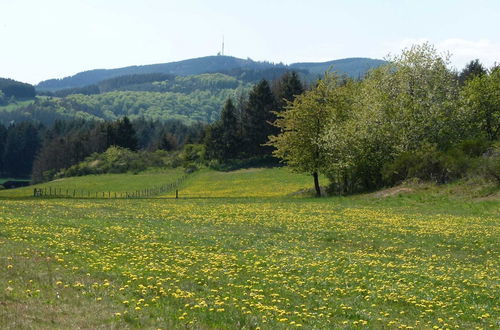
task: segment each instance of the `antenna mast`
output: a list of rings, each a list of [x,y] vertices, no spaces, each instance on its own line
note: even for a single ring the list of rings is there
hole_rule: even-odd
[[[222,48],[221,55],[224,56],[224,36],[223,34],[222,41]]]

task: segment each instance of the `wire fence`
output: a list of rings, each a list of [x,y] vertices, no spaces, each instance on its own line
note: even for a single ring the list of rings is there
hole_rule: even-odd
[[[60,187],[46,187],[34,188],[33,193],[33,197],[48,198],[76,198],[80,199],[85,198],[90,198],[94,199],[98,198],[103,199],[121,199],[144,198],[149,198],[175,191],[175,196],[173,193],[172,197],[179,198],[178,187],[184,182],[188,175],[185,174],[173,182],[166,184],[138,190],[120,192],[106,191],[91,191],[80,189],[68,189]]]

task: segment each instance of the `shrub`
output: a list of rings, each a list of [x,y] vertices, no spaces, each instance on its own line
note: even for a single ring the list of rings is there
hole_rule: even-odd
[[[413,178],[440,183],[444,183],[464,177],[474,162],[468,154],[473,155],[482,147],[475,143],[469,142],[456,146],[445,151],[438,150],[436,144],[424,144],[418,149],[413,152],[407,152],[400,155],[391,162],[384,165],[382,169],[382,173],[385,183],[391,185],[397,184],[409,179]]]
[[[500,142],[496,142],[480,157],[477,160],[472,174],[492,182],[496,184],[500,184]]]
[[[90,156],[84,161],[67,169],[60,171],[57,176],[59,177],[78,176],[93,174],[116,173],[124,173],[130,171],[137,173],[152,167],[163,167],[168,163],[167,159],[170,157],[168,153],[163,151],[148,152],[146,151],[134,152],[124,148],[112,146],[103,153],[99,154],[95,153]]]

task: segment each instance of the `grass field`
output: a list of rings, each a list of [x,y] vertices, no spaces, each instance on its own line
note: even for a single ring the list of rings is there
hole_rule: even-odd
[[[247,329],[324,328],[499,328],[499,200],[474,201],[437,193],[413,193],[377,198],[372,195],[318,199],[299,197],[291,194],[310,185],[307,177],[291,174],[285,169],[236,171],[232,173],[200,172],[191,175],[181,188],[181,194],[200,198],[111,200],[3,198],[0,203],[0,324],[7,328],[177,328],[243,328]]]
[[[182,197],[196,197],[209,198],[232,197],[285,197],[300,191],[311,189],[312,179],[311,175],[299,174],[294,174],[286,168],[272,168],[268,169],[260,168],[254,168],[252,169],[246,169],[229,172],[217,172],[209,170],[203,170],[192,175],[188,179],[179,189]]]
[[[70,193],[75,189],[79,194],[81,191],[94,193],[97,192],[122,192],[140,190],[168,184],[175,181],[184,174],[181,168],[158,171],[152,171],[135,174],[125,173],[127,174],[114,174],[92,175],[77,177],[63,178],[47,183],[25,187],[17,189],[0,191],[0,198],[5,197],[32,197],[34,188],[44,188],[48,190],[50,188],[55,191],[61,190],[64,194],[67,189]]]

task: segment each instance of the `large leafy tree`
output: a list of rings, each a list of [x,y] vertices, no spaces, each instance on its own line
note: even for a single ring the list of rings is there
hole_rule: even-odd
[[[315,192],[317,197],[321,196],[321,190],[319,180],[320,173],[327,169],[329,159],[323,144],[323,137],[328,126],[330,115],[332,111],[332,90],[337,87],[337,80],[335,76],[331,75],[326,75],[324,79],[320,80],[315,88],[301,95],[296,96],[293,102],[290,102],[283,112],[276,112],[278,118],[273,124],[280,129],[280,133],[277,135],[270,136],[268,144],[275,148],[272,154],[281,159],[295,171],[308,173],[313,176]]]
[[[434,47],[428,44],[414,46],[403,51],[401,55],[391,58],[391,64],[374,70],[364,82],[363,91],[363,111],[370,122],[383,130],[384,134],[389,135],[396,152],[415,150],[424,142],[436,144],[444,149],[454,143],[459,138],[458,105],[458,85],[453,74],[448,68],[448,58],[437,53]]]
[[[345,102],[343,106],[337,106],[337,109],[347,109],[345,117],[333,115],[324,138],[325,147],[330,155],[331,167],[328,171],[328,178],[339,186],[339,192],[351,192],[376,189],[384,183],[381,170],[385,164],[392,161],[400,155],[418,150],[424,144],[435,145],[438,150],[445,150],[460,140],[465,126],[457,104],[458,84],[453,73],[447,67],[447,58],[439,55],[433,47],[427,44],[422,44],[403,51],[401,55],[389,59],[389,63],[370,72],[360,84],[349,83],[342,88]]]
[[[500,68],[496,67],[488,74],[477,75],[466,82],[461,94],[463,104],[465,112],[473,132],[478,132],[490,140],[498,139],[500,130]]]

